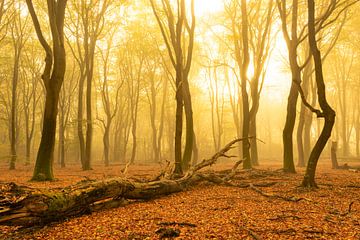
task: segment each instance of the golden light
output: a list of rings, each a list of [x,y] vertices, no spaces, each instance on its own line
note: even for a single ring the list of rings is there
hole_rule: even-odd
[[[195,11],[197,16],[204,16],[208,15],[221,11],[223,8],[224,1],[222,0],[195,0]]]

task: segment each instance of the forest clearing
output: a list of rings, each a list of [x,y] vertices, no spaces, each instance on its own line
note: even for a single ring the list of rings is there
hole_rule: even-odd
[[[318,184],[320,188],[315,191],[299,188],[303,171],[296,174],[287,174],[277,170],[282,166],[265,163],[260,169],[250,171],[239,170],[234,181],[244,183],[274,183],[274,185],[260,188],[265,193],[282,196],[289,198],[294,197],[300,201],[289,201],[273,197],[266,197],[249,188],[240,188],[228,186],[220,186],[214,183],[204,182],[183,192],[144,201],[130,201],[122,207],[95,212],[91,214],[66,220],[48,225],[29,228],[8,227],[0,226],[0,239],[159,239],[158,229],[171,228],[179,231],[179,239],[356,239],[360,239],[360,173],[347,170],[332,170],[328,163],[330,159],[322,159],[319,169],[318,178]],[[39,188],[61,188],[85,179],[100,179],[109,178],[121,175],[121,166],[107,168],[96,166],[96,170],[85,172],[79,170],[77,166],[72,166],[67,169],[56,169],[58,178],[54,183],[28,182],[31,172],[31,168],[21,168],[14,174],[7,174],[2,176],[1,181],[14,181],[18,184]],[[144,179],[152,179],[160,170],[159,166],[136,166],[129,169],[129,178]],[[231,164],[223,163],[210,168],[206,171],[218,171],[231,168]],[[2,172],[6,168],[1,166]]]

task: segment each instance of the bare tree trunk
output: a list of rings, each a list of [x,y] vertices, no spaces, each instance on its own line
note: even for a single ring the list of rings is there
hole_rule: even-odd
[[[104,154],[104,163],[106,167],[108,167],[110,163],[109,155],[110,147],[110,136],[109,132],[110,130],[110,126],[109,122],[105,128],[105,129],[103,137]]]
[[[93,128],[92,104],[92,86],[94,66],[94,58],[95,46],[96,42],[90,36],[90,45],[86,40],[84,45],[85,51],[85,57],[86,89],[86,130],[85,153],[85,157],[84,170],[92,170],[91,164],[92,150]]]
[[[63,105],[60,108],[59,118],[58,139],[59,139],[58,146],[58,157],[61,168],[65,168],[65,126],[65,119]],[[63,102],[62,104],[64,104]]]
[[[359,157],[360,155],[360,112],[359,105],[360,105],[358,102],[357,107],[358,107],[357,111],[356,124],[355,131],[356,129],[356,156]]]
[[[66,5],[66,0],[50,1],[47,2],[49,20],[53,44],[52,49],[46,41],[41,30],[41,28],[31,0],[26,0],[27,5],[39,40],[46,53],[45,63],[46,63],[42,77],[46,89],[45,108],[43,122],[42,135],[37,157],[32,180],[53,180],[53,158],[55,142],[57,116],[59,95],[64,78],[66,66],[66,59],[64,43],[64,36],[63,32],[65,11]]]
[[[251,151],[251,155],[252,165],[257,166],[259,166],[259,162],[257,142],[256,135],[257,137],[256,114],[250,122],[250,127],[249,136],[254,137],[250,139],[250,143],[251,147],[250,149]]]
[[[300,69],[297,65],[292,67],[293,79],[288,99],[287,112],[286,120],[285,125],[283,132],[283,149],[284,153],[283,158],[283,168],[285,172],[295,173],[295,167],[293,157],[293,133],[295,125],[296,116],[296,112],[298,96],[298,92],[297,88],[296,83],[300,84]],[[290,54],[290,58],[291,57],[296,56]],[[294,58],[290,61],[295,60]]]
[[[192,63],[192,57],[194,44],[195,22],[194,0],[191,0],[190,4],[191,16],[191,24],[186,13],[186,0],[181,0],[177,2],[177,19],[174,19],[175,13],[174,15],[170,0],[164,0],[162,3],[162,10],[166,13],[167,25],[162,21],[157,9],[155,1],[151,0],[152,9],[158,23],[169,54],[171,62],[176,72],[176,107],[175,140],[175,166],[174,173],[180,174],[184,173],[182,167],[188,168],[190,163],[192,154],[194,137],[193,118],[191,97],[188,79]],[[182,145],[181,143],[183,123],[183,107],[185,107],[186,131],[186,137],[184,153],[182,157]],[[187,49],[183,46],[187,45]]]
[[[189,169],[192,158],[193,148],[194,142],[194,138],[195,132],[194,134],[193,118],[192,103],[189,85],[188,80],[183,80],[182,87],[184,91],[184,107],[185,111],[186,127],[186,136],[185,147],[182,162],[182,168],[185,172]]]
[[[331,157],[332,165],[332,169],[337,169],[339,168],[337,158],[337,142],[332,142],[331,149]]]
[[[161,110],[160,118],[160,122],[158,134],[157,144],[159,153],[158,154],[158,158],[160,162],[162,159],[162,141],[164,129],[165,115],[165,111],[166,101],[168,93],[168,79],[166,78],[164,79],[163,90],[163,94]]]
[[[19,47],[17,42],[14,47],[15,47],[15,58],[13,68],[12,89],[11,111],[11,118],[10,122],[11,132],[10,140],[11,150],[10,170],[14,170],[17,158],[17,152],[16,148],[17,142],[17,110],[17,88],[19,76],[19,67],[20,61],[21,47],[20,45]],[[13,41],[17,41],[19,40],[15,40]]]
[[[300,167],[305,167],[304,148],[303,137],[303,133],[305,125],[305,119],[306,109],[304,105],[302,103],[299,117],[299,121],[297,131],[297,142],[298,158],[298,162],[297,166]]]
[[[183,72],[178,69],[183,67],[181,65],[177,67],[176,72],[176,113],[175,134],[175,166],[174,173],[178,174],[182,174],[183,173],[182,166],[182,145],[181,141],[183,128],[183,93],[181,85],[182,80],[182,73]]]
[[[83,171],[84,170],[86,170],[85,165],[85,140],[83,130],[83,105],[84,107],[83,100],[83,95],[84,89],[85,77],[83,74],[83,70],[81,70],[80,73],[79,85],[78,96],[78,104],[77,119],[78,117],[77,126],[77,132],[79,141],[79,145],[80,159]]]
[[[315,66],[315,70],[316,80],[318,92],[318,99],[320,107],[323,112],[322,114],[325,120],[324,126],[320,135],[310,155],[306,172],[303,179],[302,186],[307,187],[316,187],[315,178],[316,169],[319,158],[322,152],[325,147],[328,140],[330,138],[335,121],[335,112],[328,103],[326,97],[326,87],[324,81],[322,66],[322,60],[320,50],[318,49],[316,37],[315,24],[315,4],[314,0],[308,0],[308,21],[309,39],[309,43]]]
[[[305,155],[304,146],[305,137],[304,129],[306,124],[306,120],[308,113],[307,109],[304,104],[301,104],[301,108],[299,116],[299,120],[297,132],[297,139],[298,161],[298,167],[305,167],[306,163],[305,162]],[[303,81],[302,86],[305,98],[307,98],[309,94],[309,87],[311,79],[312,63],[311,65],[311,62],[305,66],[303,76]],[[305,147],[307,147],[311,145],[307,142],[305,144],[309,144]],[[309,141],[309,139],[306,139],[306,141]]]
[[[250,61],[248,41],[248,28],[247,5],[246,0],[241,0],[242,26],[242,34],[243,42],[242,40],[243,48],[243,61],[240,68],[241,82],[241,91],[243,106],[243,122],[242,136],[245,140],[249,137],[250,119],[249,99],[247,91],[247,84],[248,78],[247,73]],[[250,153],[250,145],[248,140],[242,141],[242,149],[244,162],[243,167],[245,169],[251,169],[252,165]]]
[[[23,23],[20,15],[20,11],[14,3],[14,15],[11,21],[11,26],[10,24],[11,32],[12,43],[14,50],[14,60],[13,69],[11,97],[11,103],[10,126],[10,140],[11,156],[9,169],[14,171],[15,167],[17,158],[17,141],[19,132],[17,128],[18,123],[17,116],[18,114],[17,109],[18,107],[17,90],[19,78],[19,72],[21,56],[23,47],[25,43],[24,36],[24,23]]]
[[[311,131],[313,120],[312,112],[311,112],[308,110],[306,110],[305,113],[305,117],[304,136],[304,159],[307,161],[309,159],[311,151]],[[311,76],[309,83],[311,87],[311,92],[312,100],[311,105],[314,107],[317,101],[317,91],[316,86],[317,85],[313,84],[313,79]]]

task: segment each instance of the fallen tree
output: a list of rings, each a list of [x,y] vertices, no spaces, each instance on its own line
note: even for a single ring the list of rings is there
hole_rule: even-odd
[[[199,170],[211,165],[215,164],[218,159],[222,157],[231,158],[227,153],[237,143],[245,139],[235,139],[210,158],[204,160],[190,169],[185,175],[175,179],[171,176],[161,180],[146,182],[137,182],[121,178],[114,178],[101,181],[87,180],[59,190],[44,190],[28,188],[23,186],[19,186],[14,183],[4,184],[0,190],[0,225],[27,226],[31,226],[43,224],[89,213],[100,209],[116,207],[122,205],[126,199],[133,199],[137,200],[150,199],[169,194],[179,192],[199,181],[208,181],[223,184],[229,182],[235,171],[242,161],[237,162],[229,174],[220,177],[215,174],[207,174],[199,173]]]

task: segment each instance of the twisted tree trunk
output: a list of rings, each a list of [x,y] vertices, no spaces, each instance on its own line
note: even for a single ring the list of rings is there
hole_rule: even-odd
[[[315,4],[314,0],[308,0],[308,12],[309,18],[308,22],[309,36],[309,43],[315,66],[315,70],[316,80],[318,92],[318,99],[322,112],[318,117],[323,117],[325,121],[324,126],[318,139],[310,155],[307,168],[302,184],[302,186],[307,187],[316,187],[315,178],[315,174],[318,161],[320,155],[325,147],[327,142],[331,135],[335,120],[336,113],[327,102],[326,94],[326,90],[322,68],[322,62],[320,50],[318,49],[316,37],[315,24]]]

